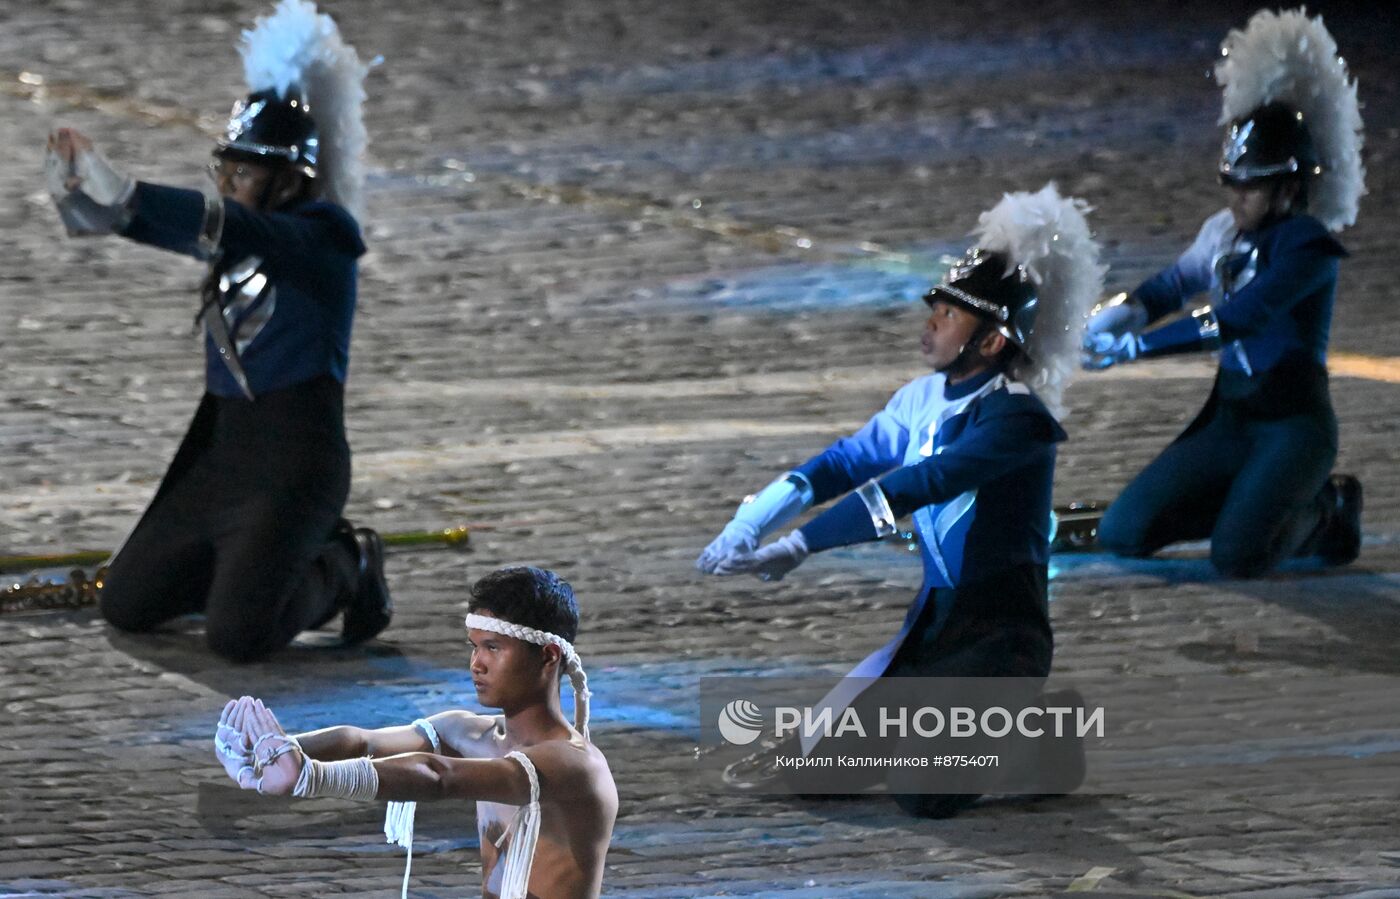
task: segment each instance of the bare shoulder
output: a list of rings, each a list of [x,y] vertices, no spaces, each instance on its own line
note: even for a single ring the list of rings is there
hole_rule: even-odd
[[[500,748],[504,733],[500,718],[462,710],[451,710],[431,716],[428,720],[436,731],[446,751],[464,758],[498,757],[503,754]]]
[[[594,745],[576,735],[570,740],[548,740],[521,749],[535,767],[540,777],[542,798],[546,801],[590,797],[608,802],[615,802],[616,791],[609,765],[603,753]]]

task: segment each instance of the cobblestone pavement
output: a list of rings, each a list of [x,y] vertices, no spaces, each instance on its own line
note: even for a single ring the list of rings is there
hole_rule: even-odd
[[[697,795],[683,787],[697,737],[697,676],[844,667],[894,631],[919,577],[912,559],[882,546],[827,553],[781,584],[703,580],[688,566],[740,496],[862,420],[918,368],[916,296],[999,192],[1056,181],[1088,199],[1120,287],[1171,259],[1220,201],[1213,180],[1218,96],[1205,75],[1222,34],[1251,11],[1239,2],[774,2],[403,3],[328,2],[361,52],[385,57],[371,79],[368,242],[348,404],[356,471],[349,515],[386,530],[472,523],[469,552],[401,551],[389,560],[400,614],[383,642],[355,652],[299,645],[266,663],[237,669],[208,658],[187,631],[134,640],[109,632],[89,609],[0,619],[4,709],[0,895],[392,895],[402,855],[376,840],[378,809],[322,801],[289,805],[231,791],[207,749],[214,718],[227,695],[261,694],[291,726],[398,722],[472,700],[459,618],[468,581],[511,560],[551,565],[574,581],[586,613],[580,649],[593,674],[597,740],[611,758],[624,801],[605,881],[608,896],[991,897],[1086,891],[1127,896],[1400,896],[1395,782],[1338,793],[1323,779],[983,805],[950,822],[911,821],[882,801],[822,803]],[[83,127],[136,175],[196,184],[213,127],[236,94],[235,30],[262,8],[244,0],[8,0],[0,9],[0,223],[0,550],[30,553],[113,546],[148,500],[196,402],[201,363],[190,333],[196,266],[118,241],[64,241],[39,179],[44,133],[58,121]],[[1394,648],[1400,633],[1400,396],[1393,381],[1346,376],[1341,355],[1333,388],[1342,428],[1342,464],[1366,482],[1366,545],[1359,563],[1339,571],[1296,570],[1254,583],[1216,579],[1190,548],[1180,560],[1126,564],[1097,556],[1061,557],[1052,587],[1059,671],[1105,675],[1217,673],[1259,679],[1400,676]],[[1396,355],[1400,91],[1393,76],[1394,10],[1324,6],[1365,98],[1370,193],[1348,243],[1332,345],[1339,354]],[[1210,367],[1189,361],[1101,376],[1073,387],[1057,499],[1108,498],[1186,422],[1208,391]],[[470,810],[424,807],[413,869],[415,896],[463,895],[480,883]]]

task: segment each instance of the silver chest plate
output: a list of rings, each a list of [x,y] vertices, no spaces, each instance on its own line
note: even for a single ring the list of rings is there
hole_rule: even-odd
[[[276,305],[276,290],[262,270],[263,258],[251,255],[233,266],[220,277],[219,286],[221,311],[230,337],[234,340],[238,353],[242,354],[272,318]]]

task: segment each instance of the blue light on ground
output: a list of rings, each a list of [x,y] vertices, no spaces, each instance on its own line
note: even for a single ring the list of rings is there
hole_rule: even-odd
[[[447,710],[462,709],[495,715],[497,711],[480,707],[468,674],[462,669],[441,667],[402,656],[366,660],[371,669],[352,680],[342,679],[266,692],[261,697],[289,730],[304,731],[346,723],[371,728],[403,724]],[[697,683],[705,676],[754,677],[831,674],[816,666],[804,670],[785,665],[781,670],[755,667],[751,661],[721,658],[596,667],[588,673],[593,694],[590,727],[597,732],[624,729],[669,733],[692,740],[699,739]],[[143,733],[132,742],[159,743],[174,739],[205,739],[212,726],[206,714],[198,717],[170,723],[170,727]],[[567,687],[561,694],[566,715],[571,715],[572,693]]]
[[[692,279],[672,279],[659,289],[660,298],[667,302],[702,304],[709,308],[786,313],[814,310],[888,306],[895,307],[914,305],[946,268],[944,257],[960,254],[965,246],[960,242],[922,245],[908,250],[908,264],[884,258],[855,259],[849,262],[789,263]],[[916,331],[911,331],[908,354],[912,363],[917,362]]]

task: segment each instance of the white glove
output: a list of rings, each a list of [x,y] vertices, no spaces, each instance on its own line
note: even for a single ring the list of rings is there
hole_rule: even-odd
[[[1105,332],[1096,334],[1086,334],[1081,349],[1081,366],[1087,370],[1103,370],[1115,364],[1134,361],[1140,352],[1140,340],[1136,334],[1126,333],[1119,335]]]
[[[733,519],[704,550],[695,563],[697,569],[704,573],[715,574],[717,565],[728,556],[736,553],[751,554],[758,548],[760,538],[758,529],[750,524]]]
[[[802,563],[810,554],[801,530],[793,530],[787,535],[753,552],[731,554],[718,562],[714,573],[724,577],[749,572],[763,581],[778,581]]]
[[[813,493],[805,478],[790,473],[774,481],[757,494],[745,499],[724,529],[705,549],[696,561],[696,568],[705,573],[717,573],[716,567],[722,559],[735,554],[751,554],[756,550],[763,537],[802,513],[811,505]]]
[[[1086,333],[1092,335],[1108,333],[1117,336],[1130,332],[1141,330],[1148,322],[1147,310],[1140,301],[1129,297],[1126,293],[1120,293],[1096,305],[1090,312],[1089,319],[1086,325]]]
[[[50,145],[45,158],[45,177],[48,189],[56,204],[61,218],[70,237],[113,233],[125,226],[131,215],[128,206],[135,187],[134,179],[116,171],[98,151],[89,147],[75,149],[71,166],[54,147]]]

